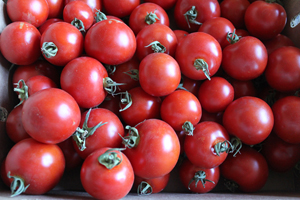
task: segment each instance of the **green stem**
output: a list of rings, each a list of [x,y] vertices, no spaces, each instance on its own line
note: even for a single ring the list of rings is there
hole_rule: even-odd
[[[153,24],[157,21],[155,20],[160,20],[155,13],[156,11],[155,9],[154,12],[147,13],[146,17],[145,18],[145,22],[149,25]]]
[[[121,94],[120,99],[120,103],[123,104],[127,105],[123,108],[118,111],[121,112],[127,109],[132,105],[132,101],[131,94],[127,91],[122,93]]]
[[[95,17],[95,19],[96,23],[104,20],[107,20],[107,18],[105,14],[99,10],[97,10]]]
[[[228,42],[231,44],[233,44],[239,41],[241,37],[242,36],[239,36],[235,33],[236,29],[234,29],[233,33],[229,33],[228,31],[227,36],[228,37],[226,37]]]
[[[106,78],[103,78],[103,86],[105,90],[108,94],[114,95],[116,91],[118,86],[121,85],[126,85],[123,83],[118,83],[114,82],[111,78],[107,77],[104,77]]]
[[[190,10],[187,11],[184,15],[185,18],[189,28],[191,28],[190,25],[190,23],[198,25],[199,25],[203,24],[197,21],[196,20],[196,19],[198,15],[198,11],[197,11],[195,6],[192,6]]]
[[[231,144],[228,140],[226,140],[222,142],[218,142],[214,147],[215,153],[218,155],[216,156],[220,156],[220,153],[224,153],[224,152],[228,153],[230,150],[231,149],[233,148]]]
[[[208,65],[204,59],[196,59],[194,62],[194,67],[198,70],[202,70],[204,74],[207,78],[209,80],[211,80],[209,73],[209,69]]]
[[[215,182],[210,180],[206,179],[206,173],[203,171],[197,171],[194,176],[190,181],[188,185],[188,189],[190,190],[190,187],[191,183],[195,181],[195,186],[196,188],[198,183],[200,180],[203,186],[204,189],[205,187],[205,185],[207,181],[212,183],[215,184]]]
[[[111,75],[116,71],[116,65],[108,65],[106,64],[104,65],[106,69],[108,74]]]
[[[185,135],[193,136],[194,127],[192,123],[190,121],[186,121],[182,126],[182,130],[187,134]]]
[[[42,45],[42,46],[41,50],[43,54],[44,54],[46,58],[50,58],[56,56],[56,55],[58,51],[58,49],[56,45],[52,42],[44,42]]]
[[[153,53],[164,53],[166,51],[166,47],[162,45],[159,41],[155,41],[146,46],[144,47],[150,47],[151,45],[151,49],[155,52]]]
[[[228,153],[233,153],[235,150],[235,153],[233,155],[234,158],[238,152],[239,154],[241,147],[242,149],[242,142],[239,138],[235,137],[233,137],[230,142],[231,144],[231,148],[232,148],[230,152]]]
[[[70,23],[77,28],[80,32],[85,32],[85,28],[83,22],[79,19],[78,19],[75,17],[73,21]]]
[[[132,127],[128,125],[124,128],[128,130],[129,130],[128,135],[124,137],[123,137],[119,134],[123,141],[122,143],[124,144],[126,148],[132,148],[137,146],[139,142],[140,138],[138,131],[135,127]]]
[[[121,163],[123,158],[122,155],[121,150],[125,150],[124,149],[116,148],[111,148],[113,149],[109,149],[98,157],[98,162],[104,166],[109,170],[115,167]]]
[[[137,194],[140,196],[148,195],[152,194],[153,190],[150,184],[144,181],[142,181],[138,186],[137,190]]]
[[[139,81],[139,70],[137,69],[132,69],[126,72],[122,72],[125,74],[129,76],[131,77],[129,78],[131,78],[135,81]]]
[[[21,194],[26,191],[26,190],[30,185],[29,183],[26,187],[25,185],[25,181],[21,178],[17,176],[11,176],[10,174],[10,170],[7,175],[8,178],[13,178],[13,182],[12,180],[10,187],[11,191],[11,197],[14,197]]]
[[[24,80],[22,79],[21,78],[18,82],[17,84],[16,82],[17,87],[14,88],[14,91],[18,93],[19,93],[18,96],[18,97],[20,100],[19,105],[18,103],[15,107],[19,106],[20,105],[26,100],[27,100],[29,95],[28,92],[28,86],[26,85]]]

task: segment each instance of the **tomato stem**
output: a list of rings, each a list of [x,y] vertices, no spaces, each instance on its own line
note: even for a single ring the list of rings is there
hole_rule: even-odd
[[[231,143],[227,140],[224,141],[220,142],[219,142],[214,146],[215,154],[216,152],[217,156],[220,156],[220,153],[226,152],[227,153],[233,148]]]
[[[135,127],[132,127],[128,125],[124,128],[128,130],[129,130],[128,135],[124,137],[123,138],[120,134],[118,135],[122,138],[123,142],[122,142],[125,146],[127,148],[132,148],[137,146],[139,142],[140,138],[138,131]]]
[[[46,58],[50,58],[56,56],[56,55],[58,51],[58,49],[56,45],[52,42],[44,42],[42,45],[42,46],[41,50],[43,54],[44,54]]]
[[[106,92],[112,95],[114,95],[117,89],[117,86],[122,85],[126,85],[123,83],[118,83],[114,82],[111,78],[107,77],[106,77],[104,78],[103,79],[103,86]]]
[[[159,41],[153,41],[153,42],[146,46],[144,47],[150,47],[151,45],[151,49],[155,52],[153,53],[164,53],[166,51],[166,47],[162,45]]]
[[[198,11],[197,11],[195,6],[192,6],[190,10],[187,11],[184,15],[185,18],[189,28],[191,28],[190,25],[190,23],[198,25],[202,25],[203,24],[197,21],[196,20],[196,19],[198,15]]]
[[[137,69],[131,69],[131,70],[124,72],[123,73],[129,76],[131,76],[129,77],[136,81],[139,81],[139,70]]]
[[[107,18],[105,14],[99,10],[97,10],[95,17],[95,19],[96,23],[104,20],[107,20]]]
[[[241,37],[242,36],[239,36],[235,33],[236,29],[234,29],[233,33],[229,33],[228,31],[227,36],[228,37],[226,37],[228,42],[231,44],[233,44],[237,42],[238,42]]]
[[[121,95],[120,98],[120,103],[122,104],[126,104],[126,106],[118,111],[121,112],[127,109],[132,105],[132,101],[131,94],[127,91],[120,94]]]
[[[198,70],[202,70],[204,74],[207,78],[209,80],[211,80],[209,73],[208,65],[205,61],[204,59],[196,59],[194,62],[194,67]]]
[[[224,182],[225,187],[230,191],[234,193],[235,192],[237,191],[238,187],[239,187],[237,183],[233,181],[225,179]]]
[[[11,176],[10,174],[10,170],[7,175],[8,178],[13,178],[13,182],[12,180],[10,187],[11,191],[11,197],[14,197],[21,194],[22,193],[26,191],[26,190],[30,185],[29,183],[26,187],[25,185],[25,181],[21,178],[17,176]]]
[[[124,149],[118,148],[111,148],[113,149],[108,149],[108,150],[98,157],[98,162],[104,166],[109,170],[115,167],[121,163],[123,158],[122,155],[121,150],[125,150]]]
[[[138,185],[137,189],[137,193],[139,196],[148,195],[152,194],[153,190],[150,184],[144,181],[143,181]]]
[[[186,135],[193,136],[194,127],[192,123],[190,121],[186,121],[182,126],[182,128]]]
[[[229,153],[233,153],[235,150],[235,153],[233,155],[234,158],[238,152],[239,154],[241,147],[242,149],[242,142],[239,138],[235,137],[233,137],[230,142],[231,144],[232,149],[231,150]]]
[[[28,99],[28,86],[26,85],[24,80],[22,79],[21,79],[18,81],[19,82],[14,84],[18,86],[14,88],[14,91],[20,94],[17,95],[19,96],[17,97],[21,100],[20,101],[15,107],[19,106],[20,105],[26,100]],[[22,85],[20,84],[21,82],[22,84]]]
[[[155,9],[154,12],[147,13],[146,17],[145,18],[145,22],[149,25],[153,24],[157,21],[155,20],[160,20],[155,13],[156,11]]]
[[[212,183],[215,184],[215,182],[210,180],[206,179],[206,173],[203,171],[197,171],[194,176],[190,181],[188,185],[188,189],[190,190],[190,186],[193,181],[195,181],[195,186],[196,188],[198,183],[200,180],[203,186],[204,189],[205,187],[205,185],[207,181]]]
[[[116,71],[116,65],[111,65],[105,64],[104,66],[106,69],[108,74],[111,75]]]
[[[70,23],[77,28],[80,32],[85,32],[85,28],[83,22],[79,19],[78,19],[75,17],[73,21]]]

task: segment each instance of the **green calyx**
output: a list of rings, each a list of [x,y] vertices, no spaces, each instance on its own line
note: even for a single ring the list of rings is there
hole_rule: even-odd
[[[101,165],[105,166],[108,170],[112,169],[121,163],[123,158],[122,155],[121,151],[125,149],[117,148],[111,148],[113,149],[109,149],[98,157],[98,161]]]
[[[104,67],[105,67],[108,74],[111,75],[116,71],[116,67],[118,66],[114,65],[109,65],[105,64]]]
[[[154,12],[147,13],[146,17],[145,18],[145,22],[149,25],[153,24],[157,21],[155,20],[160,20],[155,13],[156,11],[155,9]]]
[[[88,127],[87,125],[90,114],[91,110],[90,108],[86,115],[84,123],[82,127],[83,128],[80,128],[78,127],[75,132],[72,136],[78,147],[80,151],[82,151],[86,149],[86,140],[89,136],[93,135],[96,130],[100,127],[106,124],[107,124],[107,122],[101,123],[103,122],[98,123],[96,126],[92,127]]]
[[[58,49],[56,45],[52,42],[44,42],[42,45],[42,46],[41,50],[43,54],[46,58],[50,58],[56,56],[56,55],[58,51]]]
[[[80,19],[74,18],[74,20],[70,23],[77,28],[80,32],[85,32],[85,28],[83,23]]]
[[[120,135],[121,139],[122,137],[123,142],[122,142],[125,146],[126,148],[130,148],[129,149],[137,146],[139,142],[140,138],[138,131],[135,127],[132,127],[128,125],[124,128],[128,130],[129,130],[127,136],[123,137]]]
[[[107,18],[105,14],[99,10],[97,10],[96,14],[94,18],[95,18],[96,23],[104,20],[107,20]]]
[[[239,138],[235,137],[233,137],[230,142],[231,144],[231,151],[230,149],[229,153],[234,153],[233,156],[234,158],[238,152],[239,154],[241,147],[242,149],[242,142]]]
[[[227,153],[233,148],[231,144],[228,140],[226,140],[222,142],[218,142],[214,147],[215,153],[218,155],[216,156],[220,156],[220,154],[225,152]]]
[[[204,189],[205,187],[206,182],[210,182],[214,184],[215,184],[215,182],[210,180],[206,179],[206,173],[203,171],[197,171],[194,176],[190,181],[188,185],[188,189],[190,190],[190,186],[192,182],[195,182],[195,186],[196,188],[198,183],[200,180],[203,186]]]
[[[194,62],[194,67],[198,70],[202,70],[204,74],[208,80],[211,80],[209,73],[209,69],[208,65],[204,59],[196,59]]]
[[[116,90],[117,92],[117,87],[120,85],[124,85],[124,83],[118,83],[114,82],[111,78],[107,77],[103,78],[103,85],[104,89],[108,94],[115,95]]]
[[[241,37],[239,36],[235,33],[236,29],[234,29],[233,33],[229,33],[228,31],[227,36],[226,38],[227,40],[230,44],[233,44],[239,41]]]
[[[131,70],[124,72],[122,73],[124,73],[129,76],[131,76],[129,77],[135,81],[139,81],[139,70],[137,69],[131,69]]]
[[[29,183],[26,187],[25,184],[25,183],[23,179],[17,176],[11,176],[10,174],[10,170],[7,175],[8,178],[13,178],[13,182],[12,180],[10,187],[11,191],[11,197],[14,197],[21,194],[26,191],[26,190],[30,185]]]
[[[28,92],[28,86],[26,85],[24,80],[22,79],[21,78],[18,82],[17,84],[16,82],[17,87],[14,88],[14,91],[18,93],[19,93],[18,96],[18,97],[20,100],[19,105],[18,103],[15,107],[19,106],[20,105],[26,100],[27,100],[29,95]]]
[[[193,136],[194,126],[193,125],[190,121],[186,121],[182,126],[182,130],[187,134],[185,135]]]
[[[198,15],[198,11],[197,11],[195,6],[192,6],[190,10],[187,11],[184,15],[185,18],[189,28],[191,28],[190,25],[190,23],[198,25],[199,25],[203,24],[197,21],[196,20],[196,19]]]
[[[132,105],[132,101],[131,94],[127,91],[120,94],[121,95],[120,98],[120,104],[126,105],[125,107],[119,110],[119,112],[121,112],[127,109]]]
[[[152,49],[154,53],[164,53],[166,51],[166,47],[162,45],[159,41],[153,41],[153,42],[146,46],[144,47],[150,47],[151,45],[151,49]]]
[[[145,181],[143,181],[138,185],[137,189],[137,193],[139,196],[143,196],[152,194],[153,190],[151,185]]]

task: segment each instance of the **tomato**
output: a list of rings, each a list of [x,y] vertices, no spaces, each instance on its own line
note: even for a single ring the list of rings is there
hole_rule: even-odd
[[[97,23],[92,26],[86,34],[84,44],[85,50],[88,55],[106,64],[112,65],[116,65],[121,64],[131,59],[135,53],[136,47],[136,41],[135,36],[131,29],[124,23],[117,20],[112,19],[108,20],[104,20]]]
[[[264,1],[255,1],[248,6],[246,10],[244,18],[246,27],[250,34],[260,39],[265,40],[271,39],[277,36],[284,28],[286,24],[287,20],[287,15],[285,10],[280,4],[276,3],[271,3]]]
[[[157,53],[159,52],[168,54],[174,58],[177,45],[177,40],[176,36],[172,30],[167,26],[162,24],[155,23],[144,28],[138,33],[136,37],[137,45],[137,53],[136,53],[139,59],[141,60],[148,55],[152,53]]]
[[[246,10],[250,4],[251,3],[247,0],[225,0],[220,3],[221,15],[223,17],[231,21],[235,28],[240,29],[245,28],[244,16],[246,11]]]
[[[178,131],[185,130],[189,134],[193,134],[193,127],[200,121],[202,114],[202,108],[200,103],[196,96],[189,92],[184,90],[177,90],[165,97],[162,103],[160,110],[161,118],[171,126],[174,130]]]
[[[284,92],[288,92],[298,90],[300,87],[299,79],[300,77],[300,49],[296,47],[288,46],[290,47],[282,47],[272,52],[269,56],[267,67],[265,71],[265,76],[268,83],[271,87],[279,91]]]
[[[41,143],[31,138],[27,138],[15,144],[10,150],[6,158],[5,163],[6,174],[10,174],[10,183],[14,182],[18,183],[14,189],[12,184],[11,186],[12,194],[17,195],[24,192],[26,194],[43,194],[51,190],[57,185],[61,178],[63,174],[65,167],[65,161],[64,156],[61,150],[57,145],[53,144],[47,144]],[[21,190],[25,188],[23,187],[28,188],[24,191]],[[21,182],[17,181],[21,179]]]
[[[149,94],[155,96],[165,96],[173,92],[178,86],[180,82],[181,75],[179,66],[175,59],[169,55],[164,53],[153,53],[145,57],[141,62],[139,66],[139,76],[140,84],[143,90]]]
[[[194,80],[184,76],[185,75],[182,75],[181,80],[180,86],[181,86],[196,96],[197,96],[198,92],[199,89],[201,84],[202,84],[202,81]]]
[[[213,113],[211,113],[207,111],[204,109],[202,109],[202,116],[200,120],[200,122],[208,121],[212,121],[217,123],[221,125],[222,125],[222,122],[223,112]]]
[[[112,149],[108,148],[101,148],[88,156],[85,160],[81,168],[80,175],[81,182],[86,192],[95,198],[105,200],[109,200],[120,199],[126,196],[129,192],[132,187],[134,180],[134,172],[129,160],[123,153],[117,150]],[[116,165],[110,166],[112,162]]]
[[[228,40],[227,39],[227,34],[233,32],[235,28],[233,24],[227,19],[222,17],[214,17],[216,18],[209,19],[202,23],[199,29],[197,30],[200,32],[204,32],[209,34],[213,36],[220,44],[222,49],[229,45],[230,44]]]
[[[237,36],[241,37],[250,36],[249,32],[244,29],[237,29],[235,33],[236,33]]]
[[[105,147],[117,148],[122,146],[122,138],[119,136],[124,136],[124,128],[122,123],[118,117],[112,112],[106,109],[100,108],[93,109],[88,110],[90,111],[85,111],[82,115],[80,125],[79,124],[80,129],[77,129],[73,136],[74,141],[73,142],[76,152],[84,159],[90,154],[100,148]]]
[[[269,56],[273,51],[274,51],[279,48],[285,46],[295,46],[295,45],[292,40],[288,37],[284,35],[280,34],[277,35],[277,36],[272,39],[263,41],[264,44],[267,50]]]
[[[123,104],[121,100],[120,107],[120,112],[121,118],[127,125],[134,126],[141,122],[145,120],[145,119],[158,118],[160,117],[160,111],[161,103],[162,101],[160,97],[156,97],[151,95],[147,93],[140,87],[136,87],[128,91],[128,97],[123,99],[127,99],[126,100]],[[126,94],[123,96],[126,97]],[[122,95],[121,98],[122,100]]]
[[[258,77],[262,75],[267,65],[268,57],[266,48],[262,42],[258,39],[254,37],[250,36],[246,36],[239,39],[236,43],[229,45],[223,49],[222,67],[227,74],[233,78],[239,80],[251,80]]]
[[[85,2],[81,1],[72,1],[65,5],[65,6],[63,10],[63,17],[64,21],[70,23],[76,27],[78,29],[83,32],[84,32],[89,29],[92,25],[94,21],[94,14],[92,10]]]
[[[79,0],[85,2],[92,10],[94,14],[95,15],[98,11],[103,9],[102,6],[101,0]],[[76,0],[64,0],[66,6],[69,2],[74,1],[78,1]]]
[[[133,167],[135,174],[143,178],[157,178],[170,173],[175,166],[178,160],[180,151],[180,145],[179,140],[176,133],[170,125],[163,121],[158,119],[148,119],[129,129],[129,137],[125,136],[124,140],[125,146],[127,146],[126,150],[124,150],[124,154],[128,157]],[[137,143],[130,145],[131,142],[130,135],[133,140],[137,135]]]
[[[298,120],[300,117],[298,110],[300,102],[300,97],[292,96],[288,96],[278,100],[273,104],[272,109],[274,116],[274,128],[273,130],[276,135],[286,142],[294,144],[300,144],[300,138],[299,125]]]
[[[28,65],[34,63],[40,57],[41,53],[39,44],[41,37],[40,33],[36,27],[26,22],[14,22],[7,25],[3,30],[1,34],[0,42],[1,46],[1,52],[4,57],[10,62],[14,64],[21,65]]]
[[[228,189],[232,191],[239,190],[243,192],[255,192],[260,190],[265,184],[268,178],[269,172],[268,165],[264,157],[260,153],[253,149],[247,146],[243,146],[240,151],[235,157],[233,154],[229,154],[227,158],[220,167],[220,171],[222,176],[226,179],[225,183]]]
[[[158,5],[154,3],[143,3],[139,5],[132,11],[132,12],[129,17],[129,26],[133,31],[136,36],[141,29],[152,24],[157,23],[163,24],[167,26],[169,26],[169,18],[166,12],[163,8]]]
[[[253,145],[257,144],[261,142],[267,138],[271,132],[274,124],[274,118],[272,110],[268,104],[262,100],[256,97],[246,96],[237,99],[232,102],[225,110],[223,116],[223,124],[226,130],[232,135],[237,137],[244,143],[249,145]]]
[[[60,89],[56,88],[48,88],[35,93],[28,98],[25,102],[23,106],[22,113],[22,123],[25,130],[31,137],[40,142],[51,144],[56,144],[65,140],[71,136],[74,132],[78,126],[81,118],[80,110],[78,105],[72,96],[66,92]]]
[[[234,97],[234,89],[232,85],[225,79],[221,77],[212,77],[211,80],[207,80],[202,83],[200,87],[197,95],[202,107],[207,111],[213,113],[224,111],[227,106],[233,101]]]
[[[140,195],[147,195],[161,192],[167,185],[170,177],[170,173],[167,174],[161,177],[149,179],[142,178],[137,176],[135,176],[134,185],[133,185],[137,190],[137,194]]]
[[[16,107],[8,114],[8,116],[6,122],[6,132],[10,139],[15,143],[16,143],[22,140],[30,137],[24,129],[23,127],[22,120],[22,109],[23,105],[21,105]]]
[[[178,42],[183,38],[188,35],[188,32],[183,30],[178,30],[180,29],[176,30],[173,30],[173,31],[176,36]]]
[[[200,25],[206,21],[206,20],[217,17],[220,17],[221,13],[220,12],[220,6],[217,0],[177,0],[174,10],[174,18],[177,26],[181,29],[190,32],[194,32],[198,30]]]
[[[238,80],[231,78],[230,77],[229,81],[232,86],[233,86],[234,90],[234,99],[237,99],[244,96],[255,96],[257,95],[257,91],[252,80],[244,81]]]
[[[160,6],[165,10],[168,10],[172,8],[176,4],[177,0],[163,0],[165,1],[157,0],[144,0],[144,2],[147,2],[154,3]]]
[[[59,66],[63,66],[67,64],[71,60],[80,56],[83,50],[83,37],[80,31],[72,25],[66,22],[57,22],[48,27],[43,34],[41,38],[40,45],[44,58],[52,64]]]
[[[63,20],[59,18],[52,18],[47,20],[37,29],[39,30],[41,35],[42,35],[45,30],[51,25],[54,23],[59,22],[63,22]]]
[[[179,171],[179,173],[180,179],[184,186],[192,192],[199,193],[206,193],[210,191],[215,188],[219,181],[220,176],[220,172],[219,167],[218,167],[207,169],[202,168],[194,165],[187,159],[186,158],[180,166]]]
[[[196,80],[203,80],[207,78],[210,79],[210,76],[213,76],[218,70],[220,66],[222,58],[222,50],[220,45],[216,39],[212,36],[206,33],[200,32],[191,33],[185,37],[179,42],[177,47],[175,57],[180,67],[182,74],[189,78]],[[198,43],[200,45],[194,45]]]
[[[133,10],[140,4],[140,0],[102,0],[103,5],[107,14],[115,16],[121,18],[125,17],[130,15]],[[119,6],[116,6],[117,5]]]
[[[16,22],[16,21],[25,22],[29,23],[36,27],[38,27],[47,20],[49,13],[49,9],[48,4],[46,0],[26,0],[28,1],[20,0],[9,0],[6,2],[7,14],[11,21]]]
[[[188,159],[195,165],[199,167],[208,169],[216,167],[223,163],[226,158],[229,151],[231,147],[229,142],[230,138],[227,132],[223,126],[215,122],[209,121],[205,121],[207,122],[202,122],[196,125],[194,130],[194,134],[190,136],[185,137],[184,147],[184,151]]]
[[[274,134],[271,134],[262,144],[262,149],[261,151],[265,158],[270,168],[275,171],[280,172],[285,172],[293,168],[297,163],[300,159],[300,145],[298,144],[294,144],[288,143],[284,141]]]
[[[114,95],[114,96],[110,94],[108,94],[105,98],[103,102],[97,107],[102,108],[103,108],[107,109],[111,111],[115,114],[120,118],[121,118],[120,112],[119,111],[120,95]]]
[[[61,83],[61,88],[70,94],[76,101],[80,107],[85,108],[89,108],[94,107],[102,103],[107,93],[104,88],[104,79],[108,76],[106,70],[102,64],[97,60],[93,58],[89,57],[78,57],[69,62],[63,69],[60,77]]]
[[[56,18],[62,18],[64,5],[64,0],[46,0],[48,4],[49,10],[48,20],[49,19]]]

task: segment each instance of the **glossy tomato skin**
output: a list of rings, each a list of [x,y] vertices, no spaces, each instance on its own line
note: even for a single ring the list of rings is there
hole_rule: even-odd
[[[156,23],[143,28],[136,36],[137,44],[137,55],[140,60],[141,60],[148,55],[155,52],[150,44],[154,42],[154,41],[158,41],[160,44],[164,46],[166,50],[162,53],[164,53],[168,54],[174,58],[177,45],[177,40],[176,36],[172,30],[167,26],[162,24]]]
[[[85,108],[89,108],[94,107],[102,103],[107,93],[104,89],[103,83],[103,79],[108,76],[107,72],[104,66],[97,60],[93,58],[89,57],[78,57],[69,62],[63,69],[60,78],[61,88],[70,94],[76,101],[80,107]]]
[[[41,37],[41,35],[37,28],[31,24],[26,22],[12,22],[5,27],[1,33],[1,52],[4,57],[10,62],[14,64],[21,65],[29,65],[35,62],[40,57],[41,53],[39,45]]]
[[[57,18],[61,18],[63,14],[64,2],[64,0],[46,0],[48,4],[49,10],[49,12],[48,19]]]
[[[85,2],[92,10],[95,15],[96,13],[96,12],[100,10],[101,12],[103,9],[101,0],[79,0]],[[65,4],[65,5],[72,1],[78,1],[76,0],[64,0]]]
[[[223,163],[227,156],[228,152],[219,153],[219,157],[216,153],[214,147],[217,143],[222,142],[229,141],[230,139],[228,134],[225,128],[221,125],[215,122],[209,121],[205,121],[207,122],[202,122],[196,125],[194,130],[194,134],[191,136],[185,136],[184,149],[188,159],[195,165],[199,167],[208,169],[216,167]]]
[[[29,184],[29,186],[24,193],[26,194],[43,194],[51,190],[57,185],[61,178],[63,174],[65,167],[65,161],[64,156],[61,150],[57,145],[51,144],[46,144],[38,142],[31,138],[27,138],[15,144],[10,150],[6,158],[5,163],[6,175],[9,171],[13,175],[21,177],[25,181],[25,186]],[[10,182],[13,180],[11,177]]]
[[[263,1],[255,1],[248,6],[245,13],[245,23],[246,27],[250,34],[260,39],[265,40],[271,39],[277,36],[284,28],[287,21],[287,17],[285,9],[279,4],[277,3],[270,3]]]
[[[101,199],[105,200],[112,199],[110,200],[120,199],[126,196],[129,192],[132,187],[134,180],[134,172],[129,160],[121,151],[122,156],[122,160],[120,164],[111,169],[108,169],[104,166],[98,162],[98,157],[111,148],[101,148],[88,156],[85,160],[81,168],[80,175],[81,182],[86,192],[92,196],[97,199]]]
[[[54,81],[47,77],[42,75],[38,75],[30,78],[26,81],[26,85],[28,86],[28,92],[29,96],[30,96],[35,93],[41,90],[49,88],[57,88],[57,86]]]
[[[297,90],[300,88],[299,77],[300,79],[300,49],[296,47],[288,46],[290,47],[282,47],[272,52],[269,56],[268,63],[267,67],[265,71],[265,76],[268,83],[271,87],[279,91],[284,92],[289,92]]]
[[[300,102],[300,98],[295,96],[288,96],[278,100],[273,104],[272,109],[274,116],[274,133],[279,137],[286,142],[294,144],[300,144],[300,139],[299,134],[300,136],[299,127],[299,120],[300,116],[298,111]]]
[[[175,166],[178,160],[180,152],[180,145],[179,140],[176,133],[170,125],[163,121],[158,119],[149,119],[140,123],[135,127],[138,131],[140,136],[139,142],[137,146],[132,148],[128,148],[123,152],[129,159],[133,167],[135,174],[143,178],[155,178],[160,177],[171,172],[171,171]]]
[[[223,53],[222,66],[225,72],[230,76],[235,79],[240,80],[251,80],[259,76],[263,73],[267,66],[268,56],[266,48],[260,40],[256,38],[251,36],[241,37],[239,41],[224,48]]]
[[[167,54],[163,53],[152,53],[147,56],[140,62],[139,69],[139,78],[140,84],[143,90],[149,94],[155,96],[165,96],[173,92],[178,86],[180,82],[181,77],[180,68],[177,62],[174,58]]]
[[[58,22],[62,22],[64,21],[60,18],[52,18],[47,20],[38,28],[39,32],[40,30],[41,36],[45,30],[52,24]]]
[[[84,40],[82,35],[80,31],[74,26],[69,23],[65,22],[57,22],[48,27],[42,35],[40,43],[40,48],[43,48],[43,44],[46,42],[53,42],[57,48],[58,50],[55,56],[47,57],[44,52],[43,54],[44,58],[49,62],[54,65],[60,66],[64,66],[65,65],[73,59],[78,57],[82,54],[83,48],[83,42]]]
[[[180,179],[184,186],[192,192],[199,193],[206,193],[210,191],[215,188],[219,181],[220,176],[220,172],[219,167],[211,168],[207,169],[199,167],[193,164],[187,159],[186,158],[180,166],[179,171],[179,173]],[[209,180],[214,182],[214,183],[207,181],[205,181],[205,188],[203,185],[200,180],[198,183],[196,188],[195,181],[194,181],[190,183],[190,182],[193,178],[196,175],[194,174],[198,172],[201,171],[205,172],[206,177],[205,179]]]
[[[224,111],[229,104],[233,101],[234,97],[234,89],[232,85],[225,79],[221,77],[212,77],[211,80],[207,80],[202,83],[198,91],[197,95],[202,107],[207,111],[213,113]]]
[[[221,13],[220,12],[220,6],[217,0],[177,0],[174,10],[174,18],[177,26],[181,29],[190,32],[194,32],[198,30],[200,25],[195,23],[187,22],[184,14],[192,8],[194,5],[197,12],[197,15],[195,20],[198,22],[203,23],[207,20],[216,17],[220,17]]]
[[[131,29],[124,23],[118,20],[110,19],[108,20],[104,20],[97,23],[92,26],[87,33],[85,37],[84,45],[87,55],[92,57],[98,60],[103,63],[111,65],[116,65],[121,64],[131,59],[135,53],[136,47],[136,41],[135,36]]]
[[[295,45],[292,40],[288,37],[282,34],[278,34],[277,36],[272,39],[263,41],[264,44],[267,50],[269,56],[273,51],[274,51],[279,48],[285,46],[295,46]]]
[[[133,10],[140,4],[140,0],[116,0],[103,0],[102,2],[104,7],[107,14],[115,16],[121,18],[125,17],[130,15]],[[116,6],[117,5],[119,6]]]
[[[177,39],[178,42],[187,35],[190,34],[188,32],[183,30],[177,29],[178,30],[173,30],[174,34],[176,35]]]
[[[164,176],[151,179],[147,179],[136,176],[135,175],[134,185],[132,185],[136,188],[138,188],[139,184],[141,184],[142,181],[146,182],[151,186],[152,190],[152,194],[158,193],[162,191],[167,185],[170,178],[170,173],[169,173],[165,175]]]
[[[260,190],[265,184],[268,178],[269,172],[268,165],[264,157],[260,153],[253,149],[247,146],[243,146],[239,153],[234,157],[233,154],[229,154],[227,158],[220,167],[220,171],[222,176],[226,179],[235,182],[238,186],[238,190],[245,192],[255,192]]]
[[[202,32],[195,32],[191,33],[185,37],[178,43],[175,55],[175,57],[180,67],[182,74],[189,78],[196,80],[203,80],[207,78],[202,70],[197,70],[194,65],[195,59],[203,59],[208,65],[209,76],[213,76],[217,72],[220,66],[222,59],[222,50],[220,45],[216,39],[212,36],[206,33]],[[194,45],[198,43],[200,45]]]
[[[300,159],[300,145],[298,144],[294,144],[288,143],[284,141],[274,134],[270,134],[270,135],[262,144],[262,149],[261,151],[264,156],[270,168],[275,171],[280,172],[285,172],[293,168]]]
[[[200,103],[196,96],[189,92],[184,90],[177,90],[165,97],[162,103],[160,110],[161,118],[170,125],[177,131],[181,131],[183,128],[182,129],[183,124],[187,121],[191,122],[191,124],[196,125],[200,121],[202,114],[202,108]]]
[[[261,142],[267,138],[271,132],[274,124],[274,118],[272,110],[268,104],[262,100],[256,97],[245,96],[237,99],[232,102],[225,110],[223,116],[223,124],[225,128],[228,132],[234,136],[238,137],[244,143],[249,145],[253,145],[257,144]]]
[[[60,89],[56,88],[47,88],[49,89],[42,90],[30,96],[25,102],[23,106],[22,112],[22,123],[25,130],[30,136],[38,141],[45,143],[52,144],[56,144],[65,140],[71,136],[74,132],[78,126],[81,118],[80,110],[78,105],[72,96],[66,92]]]

